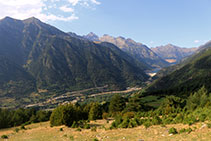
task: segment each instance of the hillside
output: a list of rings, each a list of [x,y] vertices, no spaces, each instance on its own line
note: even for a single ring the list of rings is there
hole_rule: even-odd
[[[155,53],[149,48],[145,45],[134,41],[135,40],[130,39],[126,39],[123,37],[115,37],[117,38],[108,35],[104,35],[101,37],[99,37],[95,34],[91,32],[91,33],[87,34],[89,35],[83,36],[83,37],[89,40],[94,41],[108,42],[113,44],[120,48],[122,50],[129,54],[135,58],[142,62],[144,62],[153,68],[161,68],[165,67],[169,65],[169,63],[164,60]]]
[[[2,97],[6,95],[12,98],[29,96],[32,92],[46,91],[47,95],[51,92],[55,94],[70,91],[95,87],[108,85],[108,89],[118,90],[127,88],[129,86],[141,85],[148,77],[144,72],[147,68],[145,64],[135,60],[117,47],[112,44],[107,44],[103,43],[97,44],[93,42],[72,37],[56,28],[42,22],[35,18],[30,18],[22,21],[6,17],[0,21],[0,55],[5,63],[1,62],[0,76],[1,90],[0,97],[4,98],[6,97]]]
[[[181,124],[177,124],[167,125],[164,127],[157,125],[152,126],[146,129],[143,125],[135,128],[119,129],[115,129],[111,130],[107,129],[111,124],[112,121],[106,122],[106,120],[97,120],[96,122],[92,121],[90,126],[98,128],[94,132],[90,129],[82,129],[82,131],[77,131],[77,129],[65,127],[66,126],[50,127],[49,122],[37,123],[38,124],[27,125],[25,130],[20,130],[19,132],[15,132],[15,128],[3,129],[0,130],[0,136],[4,135],[8,135],[9,140],[14,141],[25,141],[41,140],[58,141],[62,140],[67,141],[73,140],[75,141],[79,141],[83,140],[92,141],[95,139],[109,141],[134,140],[134,141],[138,140],[151,141],[167,141],[172,140],[176,141],[183,140],[189,141],[196,140],[209,140],[211,137],[211,129],[205,126],[207,124],[201,123],[194,125],[190,126]],[[190,133],[183,133],[175,135],[169,134],[168,130],[174,126],[178,131],[184,128],[191,128],[195,130]],[[63,131],[60,130],[62,127]]]
[[[171,67],[172,70],[170,70],[169,74],[166,75],[154,81],[147,89],[148,93],[159,94],[174,94],[178,95],[182,94],[186,95],[191,92],[195,91],[204,85],[208,90],[210,93],[211,89],[210,85],[211,81],[211,48],[207,46],[202,50],[184,61],[183,63],[176,66]],[[167,71],[168,73],[168,68]]]
[[[196,52],[197,48],[182,48],[171,44],[167,44],[169,45],[154,47],[156,48],[151,48],[154,52],[162,58],[170,63],[174,64],[178,63],[183,59],[191,55],[195,52]]]

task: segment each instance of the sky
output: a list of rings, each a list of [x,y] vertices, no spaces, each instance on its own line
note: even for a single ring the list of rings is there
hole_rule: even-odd
[[[136,41],[152,47],[169,44],[170,43],[182,47],[196,47],[205,43],[211,39],[211,0],[0,0],[0,20],[6,16],[18,19],[25,19],[30,17],[34,17],[38,18],[42,21],[54,26],[65,32],[75,32],[76,34],[83,35],[93,32],[100,36],[104,34],[108,34],[115,37],[122,36],[126,38],[130,38]]]

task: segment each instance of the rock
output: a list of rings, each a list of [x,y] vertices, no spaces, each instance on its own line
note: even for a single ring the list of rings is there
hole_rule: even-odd
[[[203,124],[200,129],[202,129],[208,126],[205,124]]]

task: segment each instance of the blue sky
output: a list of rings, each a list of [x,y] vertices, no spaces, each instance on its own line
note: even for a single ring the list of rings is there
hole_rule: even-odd
[[[210,9],[211,1],[209,0],[35,0],[31,1],[27,0],[0,0],[0,18],[6,16],[10,16],[14,18],[23,19],[34,16],[66,32],[70,31],[82,35],[87,34],[92,31],[100,36],[107,34],[114,36],[121,36],[134,39],[134,40],[145,44],[151,47],[162,45],[170,43],[183,47],[196,47],[206,42],[211,39],[211,7]]]

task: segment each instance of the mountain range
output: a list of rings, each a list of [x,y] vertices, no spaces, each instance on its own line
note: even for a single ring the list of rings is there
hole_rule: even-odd
[[[54,27],[44,23],[34,17],[24,20],[19,20],[6,17],[0,21],[0,91],[0,98],[6,97],[19,98],[23,98],[28,96],[33,93],[37,93],[40,91],[53,92],[53,93],[70,91],[108,85],[108,89],[124,89],[130,86],[139,86],[148,79],[149,75],[146,75],[145,70],[149,69],[145,63],[138,61],[111,43],[95,43],[91,41],[85,40],[70,36],[69,34],[65,33]]]
[[[198,48],[182,48],[171,44],[167,44],[169,45],[154,47],[156,48],[151,48],[153,51],[163,59],[168,62],[172,64],[174,64],[178,63],[183,59],[195,53],[196,52]]]
[[[155,53],[148,47],[145,45],[141,43],[136,42],[133,40],[129,38],[127,39],[123,37],[119,36],[120,37],[113,37],[106,34],[101,37],[99,37],[95,34],[91,32],[92,33],[90,33],[82,37],[92,41],[99,42],[108,42],[113,44],[120,48],[122,50],[130,55],[135,58],[142,62],[144,62],[152,68],[161,68],[169,66],[170,64],[166,61],[160,57]]]
[[[194,54],[188,58],[184,60],[179,64],[165,69],[157,80],[156,80],[147,88],[148,94],[163,94],[167,95],[169,94],[182,95],[186,96],[195,91],[199,89],[203,86],[209,91],[207,92],[211,92],[211,85],[210,87],[211,79],[211,42],[209,42],[204,45],[199,47],[198,51]]]

